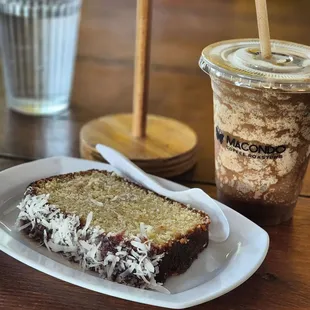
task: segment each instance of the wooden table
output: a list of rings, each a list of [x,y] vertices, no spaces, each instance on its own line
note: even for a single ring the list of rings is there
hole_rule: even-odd
[[[84,4],[71,110],[58,116],[47,118],[26,117],[7,111],[1,99],[0,110],[0,170],[34,159],[56,155],[79,156],[78,133],[83,123],[100,115],[131,111],[133,66],[135,14],[135,0],[87,0]],[[180,183],[194,187],[200,187],[215,196],[213,157],[212,93],[208,78],[198,69],[197,62],[202,48],[212,42],[233,38],[257,36],[254,6],[254,1],[244,0],[155,0],[154,7],[150,101],[150,112],[175,118],[189,124],[199,135],[199,161],[195,169],[175,179]],[[193,309],[275,310],[310,309],[310,251],[308,246],[310,235],[310,171],[309,169],[293,220],[280,226],[266,228],[271,238],[270,250],[263,265],[248,281],[235,290],[211,302],[198,306]],[[27,267],[0,252],[0,309],[153,309],[151,307],[98,294],[60,281]],[[309,26],[310,2],[303,0],[290,1],[274,0],[269,2],[271,33],[274,38],[295,41],[310,45]],[[1,88],[1,98],[5,91]]]

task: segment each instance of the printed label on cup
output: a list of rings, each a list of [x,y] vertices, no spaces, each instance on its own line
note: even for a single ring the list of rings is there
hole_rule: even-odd
[[[282,145],[276,146],[260,144],[256,142],[246,141],[234,136],[229,133],[223,131],[216,125],[216,138],[219,143],[225,148],[230,151],[237,153],[238,155],[250,158],[262,160],[270,159],[274,160],[275,159],[279,159],[283,158],[283,154],[287,151],[287,145]]]

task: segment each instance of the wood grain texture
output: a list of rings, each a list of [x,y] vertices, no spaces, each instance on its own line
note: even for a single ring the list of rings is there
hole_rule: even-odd
[[[303,181],[303,185],[302,189],[301,194],[302,195],[309,197],[310,197],[310,164],[308,164],[308,168],[304,179]]]
[[[177,176],[186,172],[194,166],[196,162],[197,136],[193,130],[186,125],[175,120],[166,117],[155,115],[148,115],[147,119],[148,125],[145,138],[138,138],[133,136],[131,130],[135,117],[131,114],[115,114],[99,118],[91,121],[83,126],[80,133],[80,153],[82,158],[102,161],[101,155],[97,151],[95,146],[99,143],[114,148],[130,159],[147,172],[164,177],[168,177]]]
[[[109,114],[132,112],[136,0],[93,0],[84,2],[72,100],[72,108],[63,114],[50,118],[38,118],[26,117],[5,110],[3,83],[0,83],[0,154],[30,159],[56,155],[79,156],[79,132],[83,124],[95,118]],[[150,113],[171,117],[187,124],[196,131],[198,138],[198,163],[193,170],[177,179],[193,187],[200,186],[214,196],[216,187],[200,184],[213,182],[214,176],[212,92],[209,79],[200,70],[197,64],[202,48],[209,44],[220,40],[258,36],[254,1],[242,0],[155,0],[153,4],[153,14],[150,73],[149,106]],[[245,283],[235,290],[211,302],[192,308],[203,310],[308,310],[310,306],[310,251],[308,247],[310,219],[310,198],[300,197],[293,221],[267,230],[271,239],[270,250],[261,268]],[[0,310],[26,309],[93,309],[114,310],[153,309],[157,308],[124,301],[82,289],[55,279],[25,266],[0,252]],[[286,1],[274,0],[268,2],[268,7],[272,37],[310,45],[309,26],[310,1],[304,0]],[[302,194],[310,196],[310,166],[305,179]],[[0,159],[0,170],[24,161]]]
[[[25,161],[23,160],[14,159],[10,159],[0,158],[0,172],[4,170],[12,167],[18,165],[25,163]]]
[[[310,263],[310,254],[308,244],[309,234],[308,229],[310,222],[310,198],[300,198],[293,220],[289,222],[276,227],[266,228],[271,240],[269,252],[264,263],[250,279],[233,291],[213,301],[191,308],[199,310],[206,309],[228,310],[226,309],[243,310],[247,309],[256,310],[292,310],[296,309],[303,310],[309,309],[310,305],[309,295],[310,291],[310,273],[308,267]],[[3,253],[0,253],[0,272],[1,276],[0,287],[0,309],[10,310],[21,309],[25,310],[36,309],[44,310],[55,309],[89,309],[115,310],[133,309],[137,310],[148,309],[161,309],[103,295],[77,287],[53,278],[24,265]],[[211,195],[215,195],[215,186],[183,183],[192,187],[200,187]]]
[[[141,138],[146,137],[147,116],[149,81],[150,71],[149,73],[150,63],[151,28],[152,26],[152,0],[137,0],[136,19],[136,34],[135,57],[135,67],[133,97],[133,114],[132,133],[134,137]]]
[[[26,158],[38,158],[56,155],[79,156],[79,131],[84,123],[92,119],[109,114],[131,112],[132,110],[136,0],[93,0],[84,2],[80,32],[79,48],[76,67],[71,110],[53,118],[36,118],[21,116],[4,110],[3,84],[0,88],[0,154],[9,154]],[[174,118],[187,124],[197,132],[199,141],[198,150],[198,163],[195,169],[181,179],[202,182],[214,182],[214,176],[212,91],[208,77],[200,71],[197,64],[202,48],[211,43],[220,40],[244,37],[258,37],[254,1],[240,0],[177,0],[156,0],[153,4],[153,12],[149,106],[150,113]],[[309,16],[310,2],[305,0],[287,1],[276,0],[268,2],[268,7],[272,37],[277,39],[288,40],[310,45],[309,27],[310,23]],[[302,194],[310,196],[310,181],[306,181]],[[310,168],[305,179],[309,180]]]

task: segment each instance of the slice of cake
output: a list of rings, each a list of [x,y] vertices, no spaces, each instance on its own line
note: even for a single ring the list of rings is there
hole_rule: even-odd
[[[208,215],[203,212],[162,197],[137,185],[106,171],[90,170],[88,171],[56,176],[34,182],[27,189],[23,199],[18,206],[20,210],[17,223],[19,230],[23,230],[32,238],[36,239],[46,246],[49,251],[61,253],[69,259],[79,263],[83,269],[97,271],[103,278],[138,287],[164,290],[162,285],[168,276],[185,272],[190,266],[199,253],[208,245],[208,226],[210,222]]]

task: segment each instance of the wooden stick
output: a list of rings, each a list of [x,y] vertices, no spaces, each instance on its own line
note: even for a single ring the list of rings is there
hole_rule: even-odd
[[[152,0],[137,0],[136,32],[136,46],[134,83],[133,106],[133,124],[132,131],[134,137],[141,138],[145,137],[146,133],[147,117],[147,106],[149,83],[149,72],[150,54],[151,32],[152,6]]]
[[[258,27],[261,50],[262,57],[268,59],[272,57],[272,53],[271,49],[270,38],[269,24],[268,17],[267,5],[266,0],[255,0],[257,16]]]

